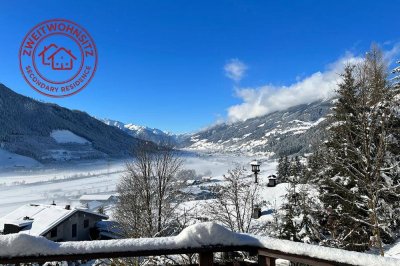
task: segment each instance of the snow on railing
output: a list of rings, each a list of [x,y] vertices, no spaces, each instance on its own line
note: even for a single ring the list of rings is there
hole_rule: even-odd
[[[226,251],[231,250],[258,251],[259,256],[271,259],[280,258],[301,262],[307,262],[311,265],[375,265],[396,266],[400,265],[400,259],[381,257],[380,256],[348,251],[271,238],[245,234],[234,233],[219,224],[208,222],[190,226],[182,231],[177,237],[127,239],[71,242],[54,242],[42,237],[36,237],[24,234],[13,234],[0,236],[0,263],[13,262],[27,262],[43,261],[47,258],[53,260],[65,260],[79,257],[94,258],[120,257],[173,254],[195,253],[205,252],[211,255],[212,261],[212,252]]]

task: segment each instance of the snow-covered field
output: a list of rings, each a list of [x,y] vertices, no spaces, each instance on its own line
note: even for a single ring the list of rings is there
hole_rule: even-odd
[[[53,168],[43,167],[39,169],[28,170],[27,169],[3,173],[0,176],[0,217],[24,204],[31,203],[40,203],[49,204],[54,201],[57,205],[64,205],[69,204],[73,206],[77,206],[79,197],[84,194],[97,194],[115,192],[115,186],[123,170],[124,162],[97,162],[92,165],[80,164],[72,166],[63,166],[59,168]]]
[[[387,247],[386,254],[387,256],[394,257],[400,259],[400,238],[397,242],[392,245]]]
[[[0,169],[19,169],[23,167],[32,168],[39,167],[41,164],[35,160],[29,157],[24,156],[13,153],[12,153],[1,148],[0,149]]]
[[[3,166],[0,175],[0,217],[8,213],[24,204],[31,203],[38,203],[49,204],[54,201],[57,205],[64,205],[68,204],[74,206],[78,205],[80,196],[86,194],[108,194],[116,192],[116,186],[121,175],[123,174],[125,161],[110,161],[101,160],[97,161],[85,162],[78,163],[68,162],[61,164],[50,166],[33,165],[38,167],[30,168],[10,169]],[[222,179],[222,176],[228,169],[232,169],[237,164],[246,165],[254,158],[242,157],[234,157],[226,155],[216,156],[203,155],[201,156],[186,156],[184,168],[193,169],[199,174],[207,174],[218,180]],[[263,174],[267,175],[275,171],[275,162],[267,162],[261,168]]]
[[[74,143],[83,144],[90,143],[89,141],[84,138],[81,137],[68,130],[54,130],[51,132],[51,136],[56,142],[61,143]]]

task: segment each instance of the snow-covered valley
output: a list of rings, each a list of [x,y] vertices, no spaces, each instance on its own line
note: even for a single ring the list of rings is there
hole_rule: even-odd
[[[41,166],[35,165],[35,168],[23,168],[19,169],[3,167],[0,176],[0,217],[19,207],[24,204],[33,203],[38,203],[49,204],[54,201],[57,205],[65,205],[78,206],[80,196],[87,194],[111,194],[116,193],[116,186],[120,177],[124,172],[126,160],[96,160],[98,161],[76,162],[67,162],[60,164]],[[222,180],[222,175],[226,173],[228,169],[232,169],[238,164],[243,165],[247,165],[253,158],[241,156],[217,155],[202,155],[198,156],[185,156],[184,161],[184,168],[195,170],[198,175],[208,175],[217,181]],[[276,163],[274,161],[264,162],[262,169],[262,175],[268,176],[270,174],[275,172]]]
[[[59,168],[49,166],[33,169],[23,169],[16,171],[8,171],[0,175],[0,217],[24,204],[35,203],[51,204],[54,200],[55,204],[64,205],[69,204],[73,206],[77,204],[80,196],[84,194],[89,194],[114,193],[116,184],[120,175],[123,170],[124,162],[120,161],[111,162],[103,161],[96,161],[92,166],[84,163],[71,166],[62,166]]]
[[[74,207],[81,206],[79,199],[84,194],[115,194],[118,182],[124,171],[126,160],[96,160],[98,161],[69,162],[53,165],[35,165],[31,168],[8,168],[3,163],[0,178],[0,218],[23,205],[33,203],[50,204],[54,201],[58,206],[70,205]],[[184,156],[184,169],[194,169],[198,176],[205,176],[199,182],[193,184],[187,183],[185,193],[196,195],[209,190],[209,186],[225,183],[223,175],[238,165],[246,166],[246,179],[252,179],[249,163],[253,158],[244,156],[199,154]],[[261,166],[260,183],[260,196],[259,201],[264,203],[261,207],[262,216],[254,221],[256,226],[268,224],[273,222],[273,210],[279,209],[283,200],[283,196],[288,192],[288,183],[280,183],[275,187],[267,187],[268,176],[276,173],[277,161],[264,159]],[[178,209],[182,212],[186,212],[190,217],[198,219],[206,216],[205,209],[214,199],[191,199],[181,203]],[[388,257],[399,257],[399,242],[393,245],[385,247]],[[106,207],[106,213],[112,217],[113,205]]]
[[[80,206],[79,199],[82,194],[111,194],[116,193],[116,186],[120,177],[124,172],[124,165],[127,161],[93,161],[63,165],[58,167],[42,166],[34,169],[4,170],[0,177],[0,217],[16,209],[25,204],[34,203],[50,204],[54,201],[58,205],[65,205]],[[186,190],[195,192],[216,184],[225,182],[223,176],[228,170],[233,168],[237,165],[247,165],[254,158],[244,157],[237,157],[226,155],[204,155],[198,156],[185,156],[185,169],[193,169],[199,174],[207,175],[208,179],[200,184],[188,185]],[[264,161],[261,167],[260,184],[260,200],[265,203],[261,208],[263,215],[255,222],[259,224],[264,224],[272,222],[273,216],[271,210],[281,207],[283,197],[287,192],[287,183],[279,184],[275,187],[267,187],[267,177],[276,172],[277,161]],[[206,207],[214,199],[205,199],[201,200],[191,200],[183,202],[178,208],[183,212],[187,212],[193,217],[204,217]],[[386,247],[388,257],[398,257],[400,244],[398,241],[395,245]],[[112,216],[112,209],[108,208],[106,213]],[[280,261],[280,265],[287,265],[286,261]],[[251,175],[249,167],[246,174]],[[250,175],[247,179],[253,179]]]

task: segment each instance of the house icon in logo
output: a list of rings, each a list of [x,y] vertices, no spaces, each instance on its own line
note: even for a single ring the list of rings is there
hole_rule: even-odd
[[[46,55],[50,55],[56,51],[58,47],[53,43],[48,46],[44,46],[44,48],[42,52],[40,52],[38,56],[42,57],[42,64],[45,65],[51,65],[51,61],[48,60]]]
[[[38,56],[42,57],[42,64],[45,65],[51,65],[52,70],[69,70],[73,69],[73,64],[74,62],[77,58],[72,54],[71,50],[68,50],[63,47],[58,48],[56,44],[50,44],[49,46],[45,46],[43,50]]]
[[[66,50],[64,47],[60,48],[46,59],[51,60],[52,64],[52,69],[57,70],[71,70],[73,67],[73,60],[74,60],[78,59],[72,54],[70,50]]]

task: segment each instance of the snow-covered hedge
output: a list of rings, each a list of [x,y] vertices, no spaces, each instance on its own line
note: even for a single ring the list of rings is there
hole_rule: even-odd
[[[393,258],[388,258],[372,255],[300,243],[284,240],[280,240],[268,237],[262,237],[246,234],[242,234],[234,233],[219,224],[208,222],[190,226],[184,230],[176,237],[152,238],[130,239],[95,241],[69,242],[58,243],[50,241],[43,237],[36,237],[24,234],[13,234],[0,236],[0,258],[28,256],[78,254],[93,253],[138,251],[167,250],[189,248],[195,248],[213,245],[238,246],[248,245],[256,247],[269,249],[297,255],[303,255],[326,260],[355,265],[380,265],[390,266],[400,265],[400,260]]]

